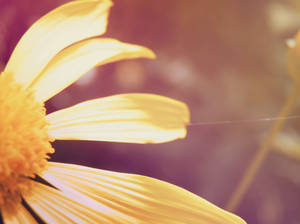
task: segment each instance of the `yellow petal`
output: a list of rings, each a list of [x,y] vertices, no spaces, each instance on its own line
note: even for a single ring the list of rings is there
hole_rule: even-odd
[[[37,222],[29,212],[30,211],[26,210],[22,204],[11,204],[10,206],[6,205],[1,208],[1,213],[3,220],[5,224],[37,224]]]
[[[113,223],[142,223],[153,224],[160,223],[177,224],[181,223],[188,224],[197,224],[201,223],[210,224],[246,224],[243,220],[237,216],[221,209],[218,207],[190,192],[171,184],[144,176],[119,173],[107,171],[76,165],[57,163],[50,162],[49,167],[42,175],[47,181],[61,190],[66,197],[77,199],[81,195],[90,198],[90,203],[84,203],[87,206],[97,203],[102,206],[116,210],[112,219]],[[117,214],[123,214],[120,218]],[[125,220],[123,222],[117,220]]]
[[[103,34],[106,30],[107,18],[109,9],[112,5],[110,0],[77,0],[61,6],[47,14],[33,24],[29,30],[23,36],[16,47],[6,67],[4,74],[13,75],[15,79],[27,88],[30,84],[49,62],[59,51],[72,44],[78,41],[95,36]]]
[[[77,43],[62,51],[52,59],[45,69],[35,79],[31,84],[30,87],[36,90],[36,97],[38,101],[45,101],[47,100],[77,80],[88,71],[97,65],[100,65],[119,60],[133,58],[141,57],[154,58],[155,56],[153,52],[147,48],[136,45],[128,44],[112,39],[102,38],[98,38],[96,39],[90,39]]]
[[[108,97],[87,101],[65,109],[47,115],[47,119],[50,124],[48,128],[49,134],[56,139],[108,141],[139,143],[155,143],[171,141],[177,138],[181,138],[185,137],[186,133],[185,125],[189,122],[189,111],[187,107],[184,103],[162,96],[150,94],[121,94]]]
[[[25,195],[24,198],[28,204],[39,216],[43,220],[47,223],[78,223],[82,224],[99,223],[111,223],[103,214],[103,216],[97,213],[97,211],[101,211],[100,203],[98,208],[94,209],[89,206],[85,206],[85,204],[90,202],[82,200],[83,201],[78,202],[78,198],[74,199],[66,196],[64,193],[53,188],[33,181],[34,185],[34,193],[30,195]],[[79,195],[80,200],[81,199]]]

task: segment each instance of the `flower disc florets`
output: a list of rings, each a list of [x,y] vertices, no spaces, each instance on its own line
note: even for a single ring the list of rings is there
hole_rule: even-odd
[[[12,202],[18,202],[21,198],[21,194],[30,189],[30,182],[29,178],[33,178],[46,167],[48,155],[48,153],[53,153],[54,151],[50,143],[51,140],[46,129],[47,123],[45,117],[45,109],[42,103],[36,101],[31,90],[26,90],[19,84],[15,82],[11,75],[1,73],[0,78],[0,206]]]

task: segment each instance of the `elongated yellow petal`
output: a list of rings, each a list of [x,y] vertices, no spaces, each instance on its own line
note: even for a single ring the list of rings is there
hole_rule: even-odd
[[[95,39],[90,39],[77,43],[62,51],[54,57],[40,75],[31,83],[30,87],[36,90],[36,98],[40,101],[45,101],[53,96],[71,84],[96,65],[100,65],[118,60],[141,57],[154,58],[155,56],[153,52],[147,48],[135,45],[123,43],[114,39],[100,38]]]
[[[96,202],[81,194],[75,193],[71,197],[63,192],[42,184],[34,182],[34,187],[35,193],[30,195],[25,195],[24,198],[29,205],[39,216],[43,220],[47,223],[78,223],[82,224],[99,223],[112,224],[123,223],[125,224],[127,222],[122,222],[117,220],[114,222],[116,216],[120,217],[116,211],[106,206]]]
[[[4,74],[13,75],[15,79],[26,87],[30,85],[30,84],[56,54],[64,48],[78,41],[95,36],[103,34],[106,30],[107,18],[109,9],[112,5],[111,0],[77,0],[63,5],[52,11],[44,16],[31,26],[21,39],[15,49],[6,67]]]
[[[108,97],[87,101],[65,109],[47,115],[47,119],[50,124],[48,128],[49,134],[56,139],[108,141],[139,143],[156,143],[170,141],[179,138],[183,138],[186,134],[185,126],[189,121],[189,112],[187,107],[184,103],[162,96],[150,94],[121,94]]]
[[[4,223],[5,224],[37,224],[37,222],[29,212],[30,211],[26,210],[22,204],[11,204],[10,206],[6,205],[1,208],[1,213]]]
[[[48,169],[42,173],[42,177],[61,190],[66,197],[77,199],[79,195],[90,198],[91,202],[84,205],[88,206],[98,202],[100,206],[105,206],[116,211],[112,218],[113,223],[139,223],[150,224],[154,223],[183,224],[197,224],[201,223],[210,224],[246,224],[243,220],[233,214],[229,213],[201,198],[183,189],[171,184],[151,178],[138,175],[133,175],[100,170],[77,165],[54,163],[51,162]],[[130,217],[132,222],[126,222]],[[120,218],[118,214],[124,214]]]

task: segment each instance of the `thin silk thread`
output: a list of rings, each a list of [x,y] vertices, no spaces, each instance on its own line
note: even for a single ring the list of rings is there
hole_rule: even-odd
[[[280,117],[269,117],[265,118],[249,119],[231,120],[216,121],[198,122],[193,122],[187,125],[190,126],[194,126],[217,125],[236,124],[244,123],[263,122],[267,122],[281,120],[289,120],[300,119],[300,115],[290,115],[292,116]]]

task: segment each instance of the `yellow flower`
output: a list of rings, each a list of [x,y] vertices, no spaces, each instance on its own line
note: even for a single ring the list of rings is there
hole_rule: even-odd
[[[113,39],[96,38],[105,32],[108,13],[112,4],[110,0],[77,0],[55,9],[36,22],[24,35],[16,47],[0,78],[0,210],[4,223],[37,223],[36,218],[38,217],[47,223],[136,223],[208,223],[245,223],[242,219],[213,205],[205,200],[183,189],[167,183],[147,177],[106,171],[75,165],[51,162],[47,162],[48,154],[54,152],[50,142],[59,139],[72,139],[113,141],[137,143],[158,143],[184,137],[186,133],[185,126],[189,121],[189,111],[185,104],[168,98],[151,94],[125,94],[92,100],[46,115],[44,106],[44,102],[68,86],[93,67],[118,60],[139,57],[154,58],[154,54],[149,49],[135,45],[123,43]]]

